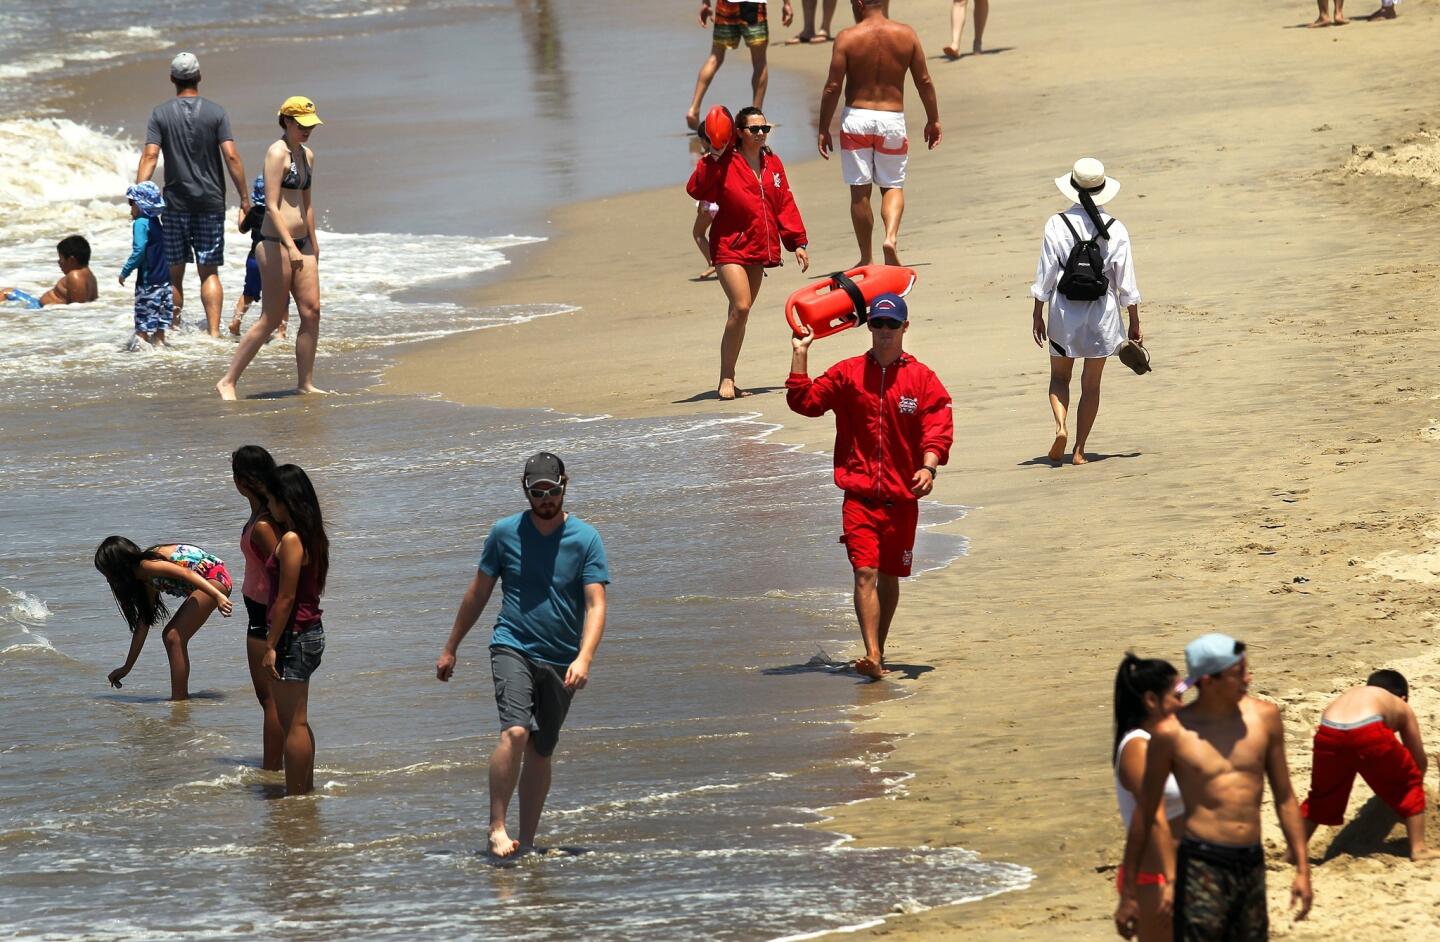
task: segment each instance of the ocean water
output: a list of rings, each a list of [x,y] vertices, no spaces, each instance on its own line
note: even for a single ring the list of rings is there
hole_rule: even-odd
[[[181,42],[217,63],[238,40],[305,28],[339,50],[442,33],[476,36],[477,55],[549,47],[578,51],[563,80],[577,91],[630,67],[622,22],[606,35],[570,5],[311,1],[298,21],[291,5],[265,2],[182,7],[75,0],[0,9],[0,149],[21,156],[0,169],[0,283],[53,282],[56,230],[84,230],[94,244],[101,303],[35,313],[0,307],[0,703],[0,936],[29,939],[399,938],[430,930],[443,938],[778,939],[868,923],[889,914],[1024,887],[1030,872],[952,848],[860,848],[824,827],[820,808],[899,795],[906,777],[879,771],[888,741],[853,729],[858,709],[907,693],[904,681],[865,685],[833,663],[855,644],[828,461],[779,446],[746,414],[639,420],[486,409],[376,394],[371,381],[398,343],[570,311],[563,294],[504,310],[467,308],[446,288],[500,273],[512,254],[541,237],[561,179],[582,195],[655,182],[518,164],[513,206],[465,223],[424,204],[371,216],[353,206],[324,220],[322,382],[342,394],[304,400],[282,394],[293,379],[292,347],[275,340],[243,379],[247,400],[223,407],[208,392],[233,347],[184,329],[170,350],[126,353],[130,294],[111,285],[128,246],[127,220],[116,196],[133,172],[137,143],[118,118],[50,92],[53,76],[112,87],[133,63],[165,60]],[[145,544],[183,539],[217,551],[241,577],[238,536],[247,508],[229,481],[228,453],[250,441],[308,468],[324,500],[335,553],[325,604],[329,648],[310,695],[318,746],[315,796],[282,800],[283,781],[258,769],[259,717],[245,668],[242,616],[212,619],[192,642],[192,702],[170,705],[162,645],[154,637],[121,691],[104,680],[123,658],[128,635],[90,558],[101,537],[118,532]],[[542,447],[565,456],[574,480],[567,504],[605,535],[614,578],[606,640],[563,735],[538,855],[500,864],[485,857],[485,764],[497,731],[482,622],[467,641],[453,682],[437,683],[432,668],[491,521],[524,507],[516,481],[523,458]],[[541,135],[557,135],[552,60],[530,54],[521,78]],[[385,143],[352,141],[326,167],[337,190],[356,185]],[[683,178],[687,146],[665,126],[651,127],[657,171]],[[916,556],[935,567],[963,555],[963,539],[924,530]],[[703,34],[661,17],[645,27],[670,42],[703,53]],[[62,43],[66,14],[94,30],[85,44]],[[964,509],[926,504],[924,523],[953,521]],[[244,255],[232,251],[224,277],[232,302]],[[689,69],[678,81],[680,113],[688,96]]]

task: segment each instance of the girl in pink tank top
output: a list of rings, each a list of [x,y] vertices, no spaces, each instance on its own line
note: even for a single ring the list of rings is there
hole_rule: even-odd
[[[308,723],[308,694],[311,677],[320,665],[326,643],[319,603],[328,576],[329,546],[318,498],[306,473],[296,465],[280,465],[268,485],[270,514],[284,531],[267,565],[270,584],[268,616],[269,630],[263,664],[270,673],[284,744],[284,763],[288,796],[313,791],[314,737]]]
[[[245,564],[242,593],[247,615],[247,658],[256,695],[262,709],[262,768],[273,771],[282,768],[283,744],[280,724],[271,687],[270,672],[263,665],[265,653],[269,650],[267,608],[271,589],[264,565],[274,551],[282,531],[269,512],[267,482],[274,476],[276,465],[268,451],[257,445],[245,445],[232,454],[232,474],[236,489],[249,502],[250,514],[241,534],[241,549]]]

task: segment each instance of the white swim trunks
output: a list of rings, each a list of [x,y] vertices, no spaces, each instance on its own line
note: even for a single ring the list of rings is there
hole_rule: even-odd
[[[842,113],[841,128],[841,165],[846,184],[854,186],[874,183],[885,189],[903,187],[908,159],[908,140],[903,112],[881,111],[846,107]]]

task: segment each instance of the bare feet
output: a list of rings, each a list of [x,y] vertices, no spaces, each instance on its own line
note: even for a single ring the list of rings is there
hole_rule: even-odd
[[[729,379],[722,379],[717,389],[717,392],[720,399],[730,401],[739,398],[749,397],[753,394],[750,391],[738,388],[733,380]]]
[[[1440,859],[1440,850],[1427,847],[1420,848],[1411,850],[1411,858],[1412,862],[1421,862]]]
[[[508,857],[516,853],[520,846],[518,841],[510,838],[503,825],[497,828],[492,828],[489,835],[488,846],[489,852],[496,857],[503,858]]]
[[[229,383],[223,379],[215,384],[215,389],[223,401],[235,401],[237,398],[236,393],[236,389],[233,383]]]
[[[1333,20],[1333,25],[1338,26],[1347,25],[1349,21],[1343,14],[1336,14]]]
[[[882,678],[885,672],[882,664],[873,659],[868,656],[856,660],[853,666],[858,673],[864,676],[877,680]]]
[[[1396,19],[1397,12],[1394,6],[1383,6],[1366,18],[1371,21],[1386,19]]]
[[[698,112],[693,111],[689,113],[688,111],[685,119],[687,127],[692,131],[698,129],[699,125],[699,116]]]
[[[240,332],[241,318],[237,316],[232,319],[229,325],[229,332],[234,336],[238,336]]]
[[[821,44],[829,41],[830,37],[823,31],[817,31],[816,33],[810,34],[800,33],[785,42],[786,45],[806,44]]]
[[[1085,456],[1082,450],[1077,448],[1072,457],[1072,464],[1077,466],[1087,464],[1088,460]]]
[[[950,60],[957,60],[961,54],[954,46],[947,45],[942,50],[943,55]]]
[[[1066,447],[1068,440],[1068,433],[1063,429],[1058,431],[1050,449],[1047,454],[1049,460],[1058,462],[1062,460],[1065,453]]]
[[[301,395],[313,394],[320,395],[328,395],[329,391],[317,387],[312,384],[297,387],[296,392]]]
[[[976,55],[980,55],[984,52],[981,41],[977,39],[972,44],[972,53]]]
[[[703,281],[716,277],[716,269],[713,265],[708,267],[697,276],[696,280]]]
[[[886,265],[893,266],[899,266],[901,263],[898,257],[897,247],[895,243],[888,240],[882,244],[882,250]]]
[[[1309,24],[1307,28],[1314,28],[1330,26],[1332,22],[1328,16],[1319,16],[1316,20]]]

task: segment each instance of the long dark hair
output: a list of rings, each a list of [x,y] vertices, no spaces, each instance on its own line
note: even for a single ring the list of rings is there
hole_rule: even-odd
[[[324,529],[322,513],[318,498],[309,478],[301,467],[292,463],[277,467],[270,484],[269,496],[285,508],[292,529],[299,537],[314,569],[317,592],[323,592],[328,571],[329,557],[329,541]]]
[[[159,620],[168,615],[168,610],[158,593],[152,592],[147,582],[136,576],[136,570],[143,560],[166,560],[163,556],[151,549],[142,550],[138,545],[121,536],[111,536],[104,539],[95,552],[94,567],[105,577],[112,591],[118,608],[126,620],[132,633],[140,627],[150,628]]]
[[[252,491],[253,495],[262,500],[268,495],[277,467],[273,458],[265,448],[257,445],[245,445],[232,453],[232,475]]]
[[[1141,726],[1148,716],[1143,695],[1152,693],[1161,698],[1174,687],[1178,672],[1169,662],[1161,659],[1143,659],[1128,651],[1117,669],[1114,686],[1114,714],[1115,730],[1111,754],[1113,763],[1118,760],[1119,745],[1125,734]]]

